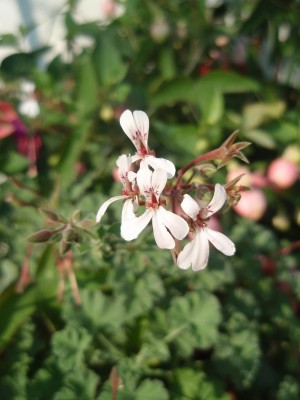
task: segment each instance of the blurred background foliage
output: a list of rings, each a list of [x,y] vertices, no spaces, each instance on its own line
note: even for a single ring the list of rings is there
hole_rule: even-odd
[[[13,46],[15,51],[1,62],[0,103],[0,352],[0,399],[24,399],[213,400],[260,399],[295,400],[300,398],[299,374],[300,300],[299,248],[300,203],[298,178],[300,139],[299,95],[300,81],[299,34],[300,2],[295,0],[195,0],[102,2],[103,17],[82,22],[74,18],[75,0],[66,3],[63,15],[66,50],[41,67],[41,58],[50,50],[46,45],[28,52],[22,50],[21,41],[28,33],[23,27],[17,35],[8,32],[0,37],[0,46]],[[119,154],[134,152],[117,121],[125,108],[145,110],[150,117],[150,142],[158,156],[171,159],[179,169],[194,158],[218,146],[236,129],[240,129],[239,139],[253,142],[246,152],[251,163],[245,172],[250,180],[251,196],[242,209],[230,210],[221,217],[222,228],[236,244],[237,255],[228,259],[212,251],[208,269],[199,273],[177,270],[169,253],[155,248],[151,235],[144,234],[139,240],[127,243],[119,238],[120,205],[112,206],[100,227],[94,224],[95,214],[100,204],[109,197],[119,194],[119,187],[111,175]],[[20,111],[28,96],[38,102],[38,113]],[[226,183],[227,172],[225,167],[216,174],[216,181]],[[35,84],[29,96],[22,88],[25,79]],[[274,172],[270,167],[274,160],[287,162]],[[229,172],[241,168],[235,163],[229,163]],[[47,243],[29,243],[26,238],[34,235],[34,241]]]

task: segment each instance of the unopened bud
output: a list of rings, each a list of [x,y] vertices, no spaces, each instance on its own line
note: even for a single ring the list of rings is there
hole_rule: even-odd
[[[32,243],[42,243],[46,242],[50,240],[52,236],[56,231],[45,229],[46,230],[41,230],[33,234],[26,239],[28,241]]]
[[[168,24],[164,18],[160,18],[162,19],[158,19],[151,25],[150,34],[151,32],[151,37],[157,42],[163,42],[167,37],[169,33],[170,29]]]

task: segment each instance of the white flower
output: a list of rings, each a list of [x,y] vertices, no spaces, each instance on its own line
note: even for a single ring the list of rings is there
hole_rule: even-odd
[[[34,83],[30,81],[25,80],[21,82],[20,87],[20,95],[21,101],[18,109],[21,114],[27,117],[31,118],[35,118],[39,115],[40,111],[40,109],[39,104],[35,98],[34,92],[36,87]]]
[[[195,228],[194,236],[193,240],[189,242],[179,254],[177,260],[178,268],[187,269],[190,267],[195,271],[203,269],[207,266],[209,253],[209,241],[220,251],[227,256],[232,256],[235,252],[235,246],[233,242],[223,234],[207,227],[205,220],[218,211],[224,204],[226,200],[226,192],[223,186],[216,184],[213,197],[209,204],[204,208],[200,208],[196,201],[191,198],[188,194],[185,194],[181,206],[183,210],[193,221],[192,223]]]
[[[167,182],[167,172],[161,169],[156,169],[152,171],[148,168],[141,168],[137,174],[137,184],[141,193],[145,197],[146,203],[146,211],[140,216],[136,217],[132,207],[126,210],[127,213],[121,226],[121,234],[122,238],[128,241],[136,239],[141,232],[148,224],[152,220],[153,231],[156,244],[163,249],[171,249],[175,247],[174,237],[181,241],[187,234],[189,230],[187,222],[179,216],[165,209],[161,203],[160,196]]]
[[[21,114],[27,117],[31,118],[35,118],[39,115],[40,111],[40,108],[38,102],[33,98],[29,98],[21,102],[18,109],[20,113]]]
[[[132,157],[124,155],[121,155],[118,159],[116,163],[118,167],[118,169],[119,177],[123,186],[123,192],[127,191],[125,192],[132,191],[132,187],[134,186],[134,181],[136,177],[136,173],[132,171],[131,170],[132,161]]]
[[[123,207],[122,214],[122,222],[124,218],[125,219],[127,214],[131,215],[136,205],[136,199],[135,184],[134,182],[136,175],[133,171],[130,170],[132,162],[131,157],[127,157],[126,155],[121,155],[117,161],[118,171],[121,182],[123,186],[122,195],[112,197],[108,200],[102,204],[97,213],[96,218],[96,222],[100,222],[109,205],[116,201],[121,200],[125,200]]]
[[[122,114],[120,118],[120,124],[122,128],[125,133],[133,143],[137,151],[136,155],[131,158],[133,162],[141,160],[141,168],[147,167],[149,164],[154,170],[158,168],[165,170],[168,178],[173,178],[175,174],[176,170],[174,164],[170,161],[162,158],[158,158],[154,157],[150,150],[148,146],[149,123],[149,119],[146,113],[142,111],[134,111],[133,113],[129,110],[125,110]]]

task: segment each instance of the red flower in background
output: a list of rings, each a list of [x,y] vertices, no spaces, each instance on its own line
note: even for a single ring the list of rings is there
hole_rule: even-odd
[[[32,176],[37,176],[37,169],[36,164],[41,146],[42,144],[40,135],[37,133],[31,133],[25,124],[21,119],[10,102],[0,101],[0,139],[3,139],[7,137],[12,135],[16,142],[17,150],[20,154],[24,155],[30,162],[28,173]]]

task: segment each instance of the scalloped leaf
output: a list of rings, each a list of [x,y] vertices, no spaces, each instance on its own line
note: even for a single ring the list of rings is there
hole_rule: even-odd
[[[216,343],[218,336],[218,327],[221,320],[221,314],[219,302],[216,297],[208,293],[191,293],[182,298],[175,298],[172,302],[167,314],[169,325],[169,331],[164,339],[168,342],[174,342],[182,356],[188,356],[196,349],[206,349],[212,346]]]

